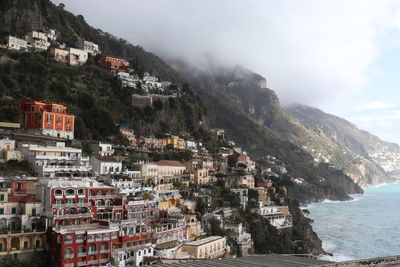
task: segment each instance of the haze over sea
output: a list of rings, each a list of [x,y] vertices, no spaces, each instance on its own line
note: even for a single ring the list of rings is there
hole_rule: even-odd
[[[364,195],[351,195],[355,200],[342,202],[338,201],[326,201],[308,206],[307,208],[310,212],[309,217],[314,220],[313,227],[323,242],[323,247],[325,251],[333,254],[333,256],[323,256],[323,259],[335,261],[343,261],[393,255],[400,255],[400,184],[392,184],[369,188],[364,189]]]

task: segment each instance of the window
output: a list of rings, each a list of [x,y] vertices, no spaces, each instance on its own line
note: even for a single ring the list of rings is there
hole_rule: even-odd
[[[0,214],[4,214],[4,208],[0,208]]]
[[[71,251],[71,249],[69,248],[65,250],[65,254],[68,255],[70,255]]]
[[[99,197],[101,195],[101,191],[98,191],[97,194]]]
[[[41,244],[40,246],[40,240],[36,240],[36,244],[35,242],[36,248],[40,248]]]
[[[79,203],[83,204],[84,203],[84,199],[80,198],[82,199],[79,199]]]
[[[16,208],[14,206],[12,209],[12,214],[16,214]]]
[[[73,200],[72,199],[68,199],[68,204],[73,204]]]
[[[0,201],[4,201],[4,194],[1,194],[0,197]]]
[[[36,208],[33,208],[32,211],[32,216],[36,216]]]
[[[3,251],[3,245],[4,244],[0,243],[0,251]]]
[[[24,241],[24,249],[28,249],[28,241]]]
[[[57,205],[60,205],[61,204],[61,200],[59,199],[57,199],[56,202]]]
[[[105,244],[101,245],[101,249],[99,250],[104,251],[105,249],[105,245],[103,245]]]

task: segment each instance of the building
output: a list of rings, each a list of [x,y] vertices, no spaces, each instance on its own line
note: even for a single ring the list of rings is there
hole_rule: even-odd
[[[153,239],[153,243],[155,244],[155,248],[159,250],[173,248],[182,243],[186,241],[186,224],[184,220],[180,219],[179,220],[173,219],[167,219],[166,221],[158,223],[152,225]]]
[[[45,233],[47,225],[47,220],[41,216],[42,208],[41,201],[32,196],[24,195],[13,195],[9,184],[2,181],[0,191],[0,258],[14,254],[14,258],[23,258],[28,257],[31,253],[44,251],[46,242]]]
[[[61,103],[46,101],[41,101],[29,99],[21,99],[20,106],[24,113],[25,128],[40,132],[43,134],[52,136],[60,138],[70,139],[70,140],[74,139],[74,128],[75,116],[67,113],[67,107]]]
[[[59,142],[54,146],[41,146],[34,144],[24,144],[19,148],[25,159],[30,165],[36,175],[43,177],[70,176],[87,176],[91,174],[92,170],[91,166],[89,164],[89,157],[82,156],[82,150],[70,147],[66,147],[64,142]]]
[[[248,255],[253,253],[254,247],[253,241],[250,233],[246,232],[244,226],[243,228],[242,223],[238,223],[240,224],[236,224],[230,225],[231,224],[225,225],[224,230],[230,230],[233,234],[233,236],[239,247],[242,256],[248,256]]]
[[[238,168],[242,168],[246,170],[247,172],[251,172],[255,170],[255,162],[251,160],[249,156],[244,152],[243,154],[239,155],[237,160],[236,167]]]
[[[187,173],[186,168],[184,164],[178,161],[170,160],[162,160],[158,162],[144,163],[139,164],[139,169],[141,173],[142,178],[144,179],[145,183],[150,184],[154,186],[161,185],[167,185],[164,187],[159,187],[160,190],[164,190],[172,188],[172,183],[180,181],[183,175]]]
[[[251,174],[247,175],[245,175],[239,178],[238,183],[238,184],[246,187],[250,189],[254,189],[255,185],[255,180],[253,175]]]
[[[197,220],[196,215],[197,214],[185,214],[184,221],[185,219],[186,224],[186,228],[187,228],[186,232],[187,234],[186,239],[189,241],[193,241],[199,238],[204,235],[205,235],[205,233],[202,228],[201,223],[201,222]]]
[[[12,50],[24,51],[25,53],[28,49],[28,43],[26,40],[22,39],[10,35],[9,34],[8,39],[7,47]]]
[[[85,51],[80,49],[73,48],[69,48],[69,65],[74,66],[80,66],[86,63],[88,58],[88,52]]]
[[[116,57],[107,55],[103,55],[100,60],[100,64],[101,64],[111,72],[117,73],[122,72],[129,73],[129,63],[128,61],[121,58]]]
[[[239,196],[240,200],[240,204],[243,209],[245,210],[247,206],[248,200],[248,189],[231,189],[231,191],[235,193]]]
[[[167,142],[167,146],[169,146],[173,149],[181,150],[186,149],[186,144],[185,140],[177,136],[171,136],[166,138]]]
[[[0,139],[0,163],[4,163],[9,161],[12,160],[20,161],[24,158],[19,150],[15,150],[15,140],[11,140],[6,137],[7,138]]]
[[[175,209],[175,211],[179,205],[180,207],[181,198],[181,194],[180,196],[179,190],[158,190],[157,193],[157,198],[159,206],[158,205],[159,210],[171,210]]]
[[[69,64],[69,56],[70,54],[68,50],[61,49],[57,48],[51,48],[50,50],[50,54],[52,55],[54,60],[62,63]]]
[[[91,224],[94,220],[115,219],[122,219],[122,208],[120,203],[115,199],[116,188],[104,184],[90,178],[86,178],[64,179],[60,178],[58,179],[41,181],[36,187],[36,197],[42,201],[45,215],[49,220],[49,225],[55,227],[72,225]]]
[[[92,42],[86,41],[87,40],[80,39],[77,43],[77,48],[78,48],[94,56],[95,56],[101,53],[101,52],[98,45]]]
[[[118,226],[107,226],[96,224],[86,224],[84,225],[75,225],[54,227],[50,235],[50,253],[52,258],[52,262],[58,267],[92,266],[104,266],[111,261],[111,254],[113,245],[118,239]]]
[[[216,236],[211,236],[206,238],[187,243],[182,245],[180,251],[189,253],[192,259],[211,259],[222,258],[228,250],[226,242],[226,237]]]
[[[109,156],[102,157],[100,156],[95,156],[90,158],[90,164],[95,172],[100,175],[115,174],[121,173],[122,171],[122,162],[118,161],[115,157]]]
[[[150,150],[157,150],[161,151],[166,149],[167,145],[167,141],[165,139],[151,138],[152,137],[148,138],[144,137],[137,140],[137,147],[141,149]]]
[[[133,130],[132,129],[124,128],[120,128],[120,132],[122,136],[123,136],[127,139],[128,139],[129,142],[131,146],[136,146],[137,144],[135,135]]]
[[[287,206],[264,206],[261,202],[256,210],[257,213],[265,218],[269,221],[271,225],[278,229],[287,228],[292,227],[293,225],[292,216],[289,211]]]
[[[114,152],[114,150],[112,146],[112,144],[101,142],[96,141],[90,143],[89,146],[90,149],[93,153],[98,154],[102,157],[109,156],[113,156]]]
[[[137,83],[140,82],[139,76],[135,75],[132,75],[126,72],[121,72],[117,73],[117,75],[118,79],[121,81],[121,85],[124,87],[130,87],[135,88],[137,87]]]
[[[190,150],[194,153],[198,153],[197,143],[194,141],[186,140],[186,144],[185,145],[186,149]]]
[[[28,42],[28,46],[30,46],[36,51],[47,51],[50,46],[50,42],[48,42],[48,37],[45,33],[37,31],[31,31],[33,32],[29,32],[26,36],[26,41]]]

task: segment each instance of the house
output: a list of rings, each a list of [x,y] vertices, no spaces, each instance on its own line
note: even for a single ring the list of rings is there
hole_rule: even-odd
[[[195,141],[186,140],[186,145],[185,143],[186,149],[190,150],[194,153],[198,153],[197,144]]]
[[[31,254],[45,250],[47,220],[41,217],[42,207],[41,201],[32,196],[24,195],[13,195],[11,192],[11,188],[4,183],[2,183],[0,190],[0,259],[6,257],[21,258],[22,259]]]
[[[229,224],[225,225],[224,230],[227,230],[233,232],[233,237],[237,243],[242,257],[253,253],[254,247],[253,241],[250,233],[246,232],[244,227],[243,227],[242,223],[238,223],[240,224]]]
[[[72,48],[70,48],[68,49],[69,53],[69,65],[74,66],[80,66],[86,63],[88,58],[88,52],[80,49]]]
[[[92,42],[81,39],[77,42],[77,48],[78,48],[94,56],[95,56],[101,53],[101,52],[98,45]]]
[[[106,219],[122,219],[122,209],[121,205],[115,205],[115,201],[116,188],[104,184],[90,178],[84,178],[66,179],[58,178],[60,179],[42,180],[36,187],[36,197],[42,201],[43,205],[44,214],[49,220],[49,225],[55,227],[62,226],[86,224],[90,225],[95,219],[100,221]]]
[[[127,139],[128,139],[129,142],[131,146],[136,146],[137,144],[135,135],[133,130],[132,129],[124,128],[120,128],[120,132],[122,136],[123,136]]]
[[[89,147],[92,152],[96,154],[98,154],[103,157],[109,156],[113,156],[114,152],[114,150],[112,146],[112,144],[106,143],[99,141],[95,141],[90,143],[89,142]]]
[[[88,176],[93,171],[89,163],[89,157],[82,156],[82,150],[75,148],[65,146],[65,143],[57,141],[56,146],[42,146],[34,144],[22,144],[19,149],[23,155],[25,160],[27,161],[32,168],[35,174],[42,177],[71,176],[77,175],[84,176]]]
[[[95,156],[90,158],[90,164],[95,172],[100,175],[113,174],[117,174],[121,172],[122,172],[122,162],[118,161],[115,157],[109,156],[105,156],[103,157],[99,156]]]
[[[50,54],[52,55],[54,60],[62,63],[69,64],[69,56],[70,54],[68,50],[61,49],[57,48],[51,48],[50,50]]]
[[[293,226],[292,215],[291,215],[287,206],[265,206],[260,201],[258,209],[256,207],[256,212],[260,215],[267,219],[270,223],[273,226],[278,229],[289,228]]]
[[[228,250],[226,242],[226,237],[218,236],[211,236],[206,238],[198,240],[183,244],[180,249],[181,252],[186,252],[190,254],[190,259],[211,259],[222,258]]]
[[[201,223],[201,222],[197,220],[196,215],[197,214],[185,214],[184,221],[185,219],[187,231],[187,235],[186,239],[189,241],[193,241],[204,235],[205,235],[205,233],[202,228]]]
[[[240,203],[241,207],[245,210],[247,206],[248,200],[248,189],[231,189],[231,191],[238,195],[240,199]]]
[[[245,175],[241,177],[240,178],[238,184],[241,185],[245,186],[246,188],[253,189],[255,186],[255,180],[253,175],[251,174],[247,175]]]
[[[24,158],[23,157],[20,151],[15,149],[15,140],[11,140],[6,137],[7,138],[0,139],[0,163],[4,163],[9,161],[11,160],[15,160],[20,161]]]
[[[185,140],[177,136],[171,136],[166,138],[167,144],[168,147],[169,145],[172,149],[181,150],[186,149],[186,144]]]
[[[25,38],[28,43],[28,47],[29,45],[36,51],[47,51],[50,46],[50,42],[48,42],[48,37],[45,33],[37,31],[30,31],[26,36],[26,38]]]
[[[9,34],[8,39],[7,47],[12,50],[24,51],[25,53],[28,49],[28,43],[26,40],[22,39],[10,35]]]
[[[167,190],[172,188],[174,182],[181,182],[182,177],[188,173],[184,164],[178,161],[170,160],[162,160],[158,162],[154,162],[140,163],[138,164],[138,168],[140,171],[142,177],[146,184],[150,185],[155,186],[155,189],[160,190]]]
[[[255,170],[255,162],[251,160],[249,156],[248,156],[246,152],[243,152],[243,154],[239,155],[237,160],[236,167],[238,168],[242,168],[246,170],[247,172],[251,172]]]
[[[151,137],[147,138],[145,137],[137,140],[137,147],[141,149],[150,150],[157,150],[161,151],[166,149],[167,143],[168,142],[164,139],[160,139]]]
[[[168,219],[161,222],[151,225],[153,234],[153,242],[156,246],[154,247],[158,250],[173,248],[182,243],[186,241],[186,222],[182,219]]]
[[[104,66],[105,68],[111,72],[117,73],[122,72],[129,73],[129,63],[127,60],[113,56],[105,55],[100,58],[100,64]]]
[[[41,132],[42,134],[71,140],[74,139],[74,129],[75,115],[67,113],[67,107],[63,104],[56,102],[35,100],[29,99],[20,99],[20,106],[24,114],[25,128],[35,131]]]
[[[140,81],[138,76],[136,75],[132,75],[126,72],[121,72],[117,73],[117,75],[118,79],[121,81],[121,85],[124,87],[130,87],[135,88],[137,87],[137,83]]]

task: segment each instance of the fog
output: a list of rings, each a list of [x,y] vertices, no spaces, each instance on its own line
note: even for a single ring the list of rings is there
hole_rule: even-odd
[[[350,1],[286,0],[273,1],[257,0],[204,0],[200,1],[188,0],[148,0],[144,1],[128,0],[111,1],[107,0],[74,0],[64,1],[54,0],[55,3],[63,2],[68,10],[76,14],[82,14],[88,23],[139,45],[164,57],[177,57],[201,66],[202,57],[206,54],[211,55],[218,61],[225,65],[240,64],[267,78],[268,86],[277,92],[283,103],[298,102],[315,106],[333,105],[345,98],[351,98],[361,94],[369,81],[369,74],[375,72],[374,63],[381,54],[380,42],[389,28],[396,26],[397,1],[369,0]]]

